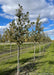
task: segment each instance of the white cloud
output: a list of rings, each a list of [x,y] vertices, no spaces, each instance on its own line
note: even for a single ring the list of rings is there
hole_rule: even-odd
[[[5,29],[8,28],[9,28],[9,24],[8,24],[4,26],[0,26],[0,34],[3,34]]]
[[[47,18],[43,18],[39,21],[43,23],[48,23],[48,19]]]
[[[45,34],[47,34],[51,37],[54,37],[54,29],[46,31],[45,30]]]
[[[51,27],[54,27],[54,24],[50,24],[49,26],[44,28],[45,29],[51,29]]]
[[[54,24],[50,24],[49,26],[51,27],[54,26]]]
[[[1,7],[5,13],[7,13],[13,15],[15,14],[15,10],[18,6],[17,3],[19,3],[23,6],[24,10],[25,11],[29,11],[31,16],[29,17],[34,18],[36,18],[40,13],[41,18],[45,18],[46,17],[52,19],[54,19],[54,12],[53,14],[54,10],[54,6],[49,4],[49,3],[46,2],[46,0],[0,0],[0,4],[2,4],[2,7]]]
[[[2,4],[2,6],[1,7],[4,13],[6,14],[0,14],[0,16],[4,16],[6,18],[12,19],[16,17],[14,15],[16,13],[15,9],[17,9],[18,8],[18,3],[20,3],[23,7],[24,8],[24,11],[29,11],[30,12],[30,18],[32,21],[36,21],[36,19],[38,17],[39,13],[41,17],[41,20],[42,22],[47,22],[49,17],[51,20],[54,20],[54,5],[51,5],[50,4],[46,2],[46,0],[0,0],[0,4]],[[9,14],[8,16],[7,14]],[[9,15],[11,15],[9,16]],[[5,26],[6,27],[6,26]],[[4,28],[4,27],[3,28]],[[51,31],[50,32],[51,32]]]
[[[50,0],[48,1],[52,1],[54,0]]]
[[[0,26],[0,30],[3,29],[10,27],[9,26],[9,24],[8,24],[4,26]]]
[[[0,17],[1,16],[8,19],[14,19],[15,17],[11,15],[8,15],[4,13],[5,14],[0,13]]]

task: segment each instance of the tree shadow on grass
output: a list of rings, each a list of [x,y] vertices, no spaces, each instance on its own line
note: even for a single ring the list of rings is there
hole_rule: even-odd
[[[20,59],[20,63],[23,64],[29,61],[34,59],[34,57],[30,57],[31,58],[24,58]],[[16,60],[12,62],[7,62],[4,64],[16,64],[17,62],[17,60]],[[37,55],[35,58],[37,59],[38,57]]]
[[[27,64],[21,67],[20,67],[20,72],[23,72],[24,71],[24,72],[30,72],[33,71],[37,69],[38,65],[41,66],[42,64],[46,62],[36,62],[33,60],[34,59],[34,57],[27,58],[25,59],[24,57],[23,59],[20,59],[20,62],[22,64],[26,63]],[[17,70],[17,67],[14,68],[13,69],[10,69],[8,70],[8,69],[7,70],[0,71],[0,75],[10,75],[11,73]],[[11,62],[7,62],[4,64],[5,65],[5,64],[11,64],[13,66],[14,64],[17,64],[17,60]],[[37,56],[35,57],[37,61],[37,59],[39,60],[39,59],[44,58],[44,56],[40,56],[40,57]],[[29,63],[27,63],[28,61]],[[38,59],[38,58],[40,58]],[[31,60],[32,60],[32,61]],[[40,64],[40,65],[39,64]],[[9,67],[8,68],[9,68]]]
[[[34,57],[29,57],[31,58],[24,58],[20,59],[20,63],[23,64],[29,61],[33,61],[34,59]],[[42,58],[47,57],[42,55],[40,56],[35,56],[36,61],[38,58],[38,60]],[[7,62],[4,64],[16,64],[17,62],[17,60],[11,62]]]
[[[38,65],[40,68],[43,64],[47,62],[47,61],[43,62],[31,62],[21,67],[20,68],[20,73],[25,72],[27,73],[32,72],[36,70],[37,70]],[[14,68],[9,70],[3,71],[5,70],[1,71],[0,70],[0,75],[9,75],[14,72],[15,72],[13,75],[17,72],[17,67]],[[22,75],[24,75],[23,73]]]
[[[50,51],[53,52],[54,52],[54,51]]]
[[[9,70],[3,71],[5,70],[1,71],[0,70],[0,75],[9,75],[17,69],[16,67],[14,68]]]
[[[49,64],[54,64],[54,61],[49,61]]]
[[[24,66],[20,68],[20,72],[23,74],[20,75],[25,75],[21,72],[30,73],[28,72],[33,72],[38,69],[38,65],[40,68],[44,63],[48,62],[46,61],[44,62],[39,62],[35,63],[37,62],[31,63],[29,63]]]

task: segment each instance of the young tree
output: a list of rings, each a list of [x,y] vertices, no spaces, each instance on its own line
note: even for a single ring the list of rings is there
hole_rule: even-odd
[[[6,42],[10,42],[10,57],[11,55],[11,46],[12,36],[12,32],[11,28],[8,29],[6,28],[3,35],[4,35],[5,40]],[[11,27],[11,24],[10,25]]]
[[[40,43],[41,35],[41,34],[43,31],[44,27],[42,27],[42,22],[40,22],[40,16],[38,16],[36,23],[36,30],[35,28],[36,32],[36,37],[37,35],[36,40],[36,41]]]
[[[35,59],[35,48],[36,50],[35,45],[35,41],[36,37],[36,33],[32,28],[31,38],[34,43],[34,61]]]
[[[41,34],[43,31],[42,22],[40,22],[40,17],[39,15],[36,21],[37,22],[33,24],[35,24],[35,30],[32,30],[32,35],[31,36],[33,37],[34,47],[34,61],[35,59],[35,42],[39,42],[39,48],[40,48],[40,44]],[[38,50],[40,51],[40,49]]]
[[[39,15],[36,21],[35,29],[34,34],[35,34],[34,37],[34,41],[39,42],[39,52],[41,52],[40,45],[41,34],[43,31],[42,22],[40,22],[40,17]],[[34,51],[35,53],[35,49],[34,47]]]
[[[20,75],[20,68],[19,64],[20,52],[20,46],[24,41],[24,39],[25,33],[26,35],[31,24],[29,18],[29,12],[23,13],[23,8],[19,3],[19,7],[16,11],[16,15],[17,19],[12,21],[12,23],[10,25],[9,30],[10,32],[13,31],[12,34],[13,40],[17,43],[18,49],[18,62],[17,71],[17,75]]]
[[[42,31],[43,33],[43,28],[45,27],[42,27],[42,22],[40,22],[40,15],[37,19],[36,24],[36,37],[37,35],[36,41],[39,42],[39,52],[41,53],[40,43],[41,35]]]
[[[10,42],[10,57],[11,55],[11,43],[13,39],[12,34],[12,28],[10,27],[11,28],[7,29],[7,34],[8,32],[7,36],[8,35],[7,39],[8,37],[8,42]],[[11,26],[11,24],[9,25]]]

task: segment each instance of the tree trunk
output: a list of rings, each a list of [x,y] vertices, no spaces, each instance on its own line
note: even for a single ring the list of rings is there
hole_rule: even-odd
[[[10,43],[10,57],[11,55],[11,41]]]
[[[44,54],[45,45],[43,43],[43,56]]]
[[[17,66],[17,75],[20,75],[20,66],[19,62],[20,54],[20,46],[18,46],[17,58],[18,61],[16,62],[18,63]]]
[[[39,57],[41,53],[41,47],[39,42]]]
[[[35,59],[35,42],[34,44],[34,61]]]
[[[5,52],[5,46],[6,46],[4,41],[4,48],[3,48]]]

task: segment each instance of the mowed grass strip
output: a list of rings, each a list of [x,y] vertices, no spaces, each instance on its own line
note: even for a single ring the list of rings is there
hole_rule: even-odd
[[[7,43],[5,44],[6,43],[2,44],[0,42],[0,56],[2,53],[6,53],[10,51],[10,42],[8,45]],[[31,43],[27,44],[26,43],[21,45],[21,49],[22,49],[33,46],[34,44],[33,43],[29,44]],[[16,51],[17,49],[17,45],[12,43],[11,46],[11,51]]]
[[[27,52],[34,48],[34,44],[30,44],[30,46],[24,49],[21,49],[20,52],[21,54]],[[10,51],[7,53],[5,53],[0,55],[0,59],[2,59],[10,57]],[[35,48],[36,46],[35,52],[39,52],[39,46],[35,44]],[[11,56],[18,54],[17,53],[17,48],[16,51],[12,52],[11,51]],[[43,47],[46,47],[47,45],[48,44],[44,44],[44,46],[40,45],[42,46],[41,49],[42,51]],[[31,53],[33,52],[35,51],[31,51]],[[22,45],[23,47],[25,46],[23,45]],[[29,47],[30,49],[30,50],[28,49]]]
[[[20,56],[20,65],[21,67],[24,68],[24,67],[27,69],[27,66],[29,71],[31,71],[32,68],[34,69],[32,70],[34,72],[34,70],[36,70],[36,72],[41,72],[39,71],[40,68],[39,68],[41,64],[40,64],[40,61],[43,62],[43,60],[45,58],[45,56],[43,56],[41,53],[40,57],[39,57],[39,53],[38,52],[36,52],[36,61],[34,62],[33,58],[34,58],[34,53],[33,53],[33,49],[31,47],[26,49],[27,50],[29,51],[23,54],[21,54],[21,56]],[[0,62],[0,75],[7,75],[7,74],[10,75],[11,73],[17,69],[17,56],[13,57],[12,58],[10,57],[11,58],[3,62],[3,61]],[[25,69],[21,69],[21,72],[26,70]],[[38,48],[36,50],[40,50]],[[43,46],[41,48],[43,49]],[[30,62],[28,63],[28,62]],[[46,54],[47,54],[47,53]],[[39,58],[38,58],[39,57]],[[46,59],[45,59],[46,60]],[[31,60],[32,60],[32,61]],[[43,65],[43,64],[42,64]],[[14,74],[13,75],[14,75]]]
[[[54,43],[53,43],[48,47],[50,48],[46,49],[45,56],[43,57],[39,60],[39,64],[37,64],[36,63],[36,66],[37,70],[36,68],[35,73],[46,73],[44,74],[46,75],[47,72],[49,75],[51,75],[51,73],[54,75]],[[37,66],[37,65],[38,65],[38,69]],[[36,62],[38,63],[38,61]],[[43,74],[39,74],[41,75]]]

